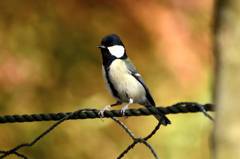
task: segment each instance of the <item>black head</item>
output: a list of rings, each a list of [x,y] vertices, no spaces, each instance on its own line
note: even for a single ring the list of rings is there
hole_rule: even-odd
[[[101,49],[101,51],[103,60],[103,64],[104,66],[108,66],[116,59],[126,59],[127,57],[125,48],[122,42],[119,37],[115,34],[111,34],[104,37],[101,42],[101,43],[102,44],[97,47]]]
[[[110,47],[115,45],[119,45],[124,47],[123,43],[122,42],[119,37],[115,34],[110,34],[106,36],[102,39],[101,43],[102,44],[97,47],[101,48],[106,47]]]

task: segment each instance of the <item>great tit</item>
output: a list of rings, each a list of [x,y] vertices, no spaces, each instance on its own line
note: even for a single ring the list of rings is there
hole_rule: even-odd
[[[126,50],[122,42],[119,37],[115,34],[110,34],[103,38],[100,45],[97,47],[101,49],[101,51],[103,62],[102,71],[105,83],[110,94],[117,102],[113,104],[106,106],[98,113],[101,118],[104,117],[104,111],[113,106],[121,105],[123,103],[127,103],[121,110],[122,114],[125,115],[125,112],[129,105],[133,103],[137,103],[146,107],[150,107],[155,106],[155,103],[148,88],[147,87],[141,76],[134,65],[128,57],[126,53]],[[164,125],[171,124],[170,120],[164,115],[153,115]]]

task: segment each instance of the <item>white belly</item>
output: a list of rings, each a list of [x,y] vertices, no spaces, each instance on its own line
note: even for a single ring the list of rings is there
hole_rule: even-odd
[[[146,102],[146,92],[144,88],[140,82],[138,82],[136,78],[131,75],[129,70],[125,67],[125,65],[124,61],[116,59],[111,65],[109,72],[109,78],[117,92],[118,92],[119,98],[115,97],[112,92],[109,85],[108,81],[104,78],[106,84],[109,92],[111,95],[115,100],[128,103],[129,102],[129,98],[132,98],[134,103],[138,103],[141,104]],[[103,67],[103,76],[105,76],[105,71]]]

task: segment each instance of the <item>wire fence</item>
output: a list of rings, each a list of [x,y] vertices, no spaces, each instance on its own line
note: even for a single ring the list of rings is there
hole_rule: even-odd
[[[52,130],[57,126],[66,120],[87,119],[99,118],[98,114],[100,110],[88,108],[83,108],[73,112],[63,113],[40,114],[24,115],[10,115],[0,116],[0,124],[8,123],[23,122],[45,121],[49,121],[53,120],[57,122],[37,137],[30,143],[24,143],[17,146],[7,151],[0,151],[0,159],[7,157],[9,155],[15,155],[24,159],[28,159],[26,156],[17,152],[20,148],[25,147],[30,147],[34,145],[38,141]],[[182,102],[166,107],[152,107],[146,108],[132,109],[126,110],[125,116],[140,116],[144,115],[167,114],[190,113],[201,112],[207,117],[211,120],[214,121],[212,117],[206,111],[213,111],[213,104],[208,104],[202,105],[195,102]],[[143,138],[136,138],[132,132],[122,122],[114,117],[122,117],[122,113],[118,110],[113,110],[109,111],[104,111],[104,118],[111,118],[121,126],[130,136],[133,140],[133,143],[126,148],[116,159],[121,159],[131,149],[138,143],[142,143],[149,148],[155,158],[158,159],[158,157],[151,145],[147,143],[147,140],[151,138],[159,129],[161,124],[160,120],[157,125],[153,131],[147,136]]]

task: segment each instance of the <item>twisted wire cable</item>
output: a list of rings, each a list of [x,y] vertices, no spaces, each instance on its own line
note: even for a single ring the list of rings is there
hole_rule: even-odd
[[[206,111],[213,111],[213,106],[214,105],[210,104],[201,105],[197,103],[187,102],[182,102],[166,107],[151,107],[147,108],[131,109],[126,110],[125,115],[129,117],[132,116],[136,116],[160,114],[171,114],[184,113],[203,112],[207,117]],[[66,113],[53,113],[45,114],[47,113],[27,115],[29,114],[21,115],[10,115],[0,116],[0,124],[7,123],[24,122],[45,121],[57,121],[65,117],[70,114],[72,113],[70,112]],[[80,112],[77,114],[68,119],[88,119],[99,118],[98,114],[99,110],[95,109],[90,109],[90,108],[85,111]],[[109,111],[105,111],[103,116],[109,118],[114,117],[122,117],[122,113],[118,110],[111,110]]]

